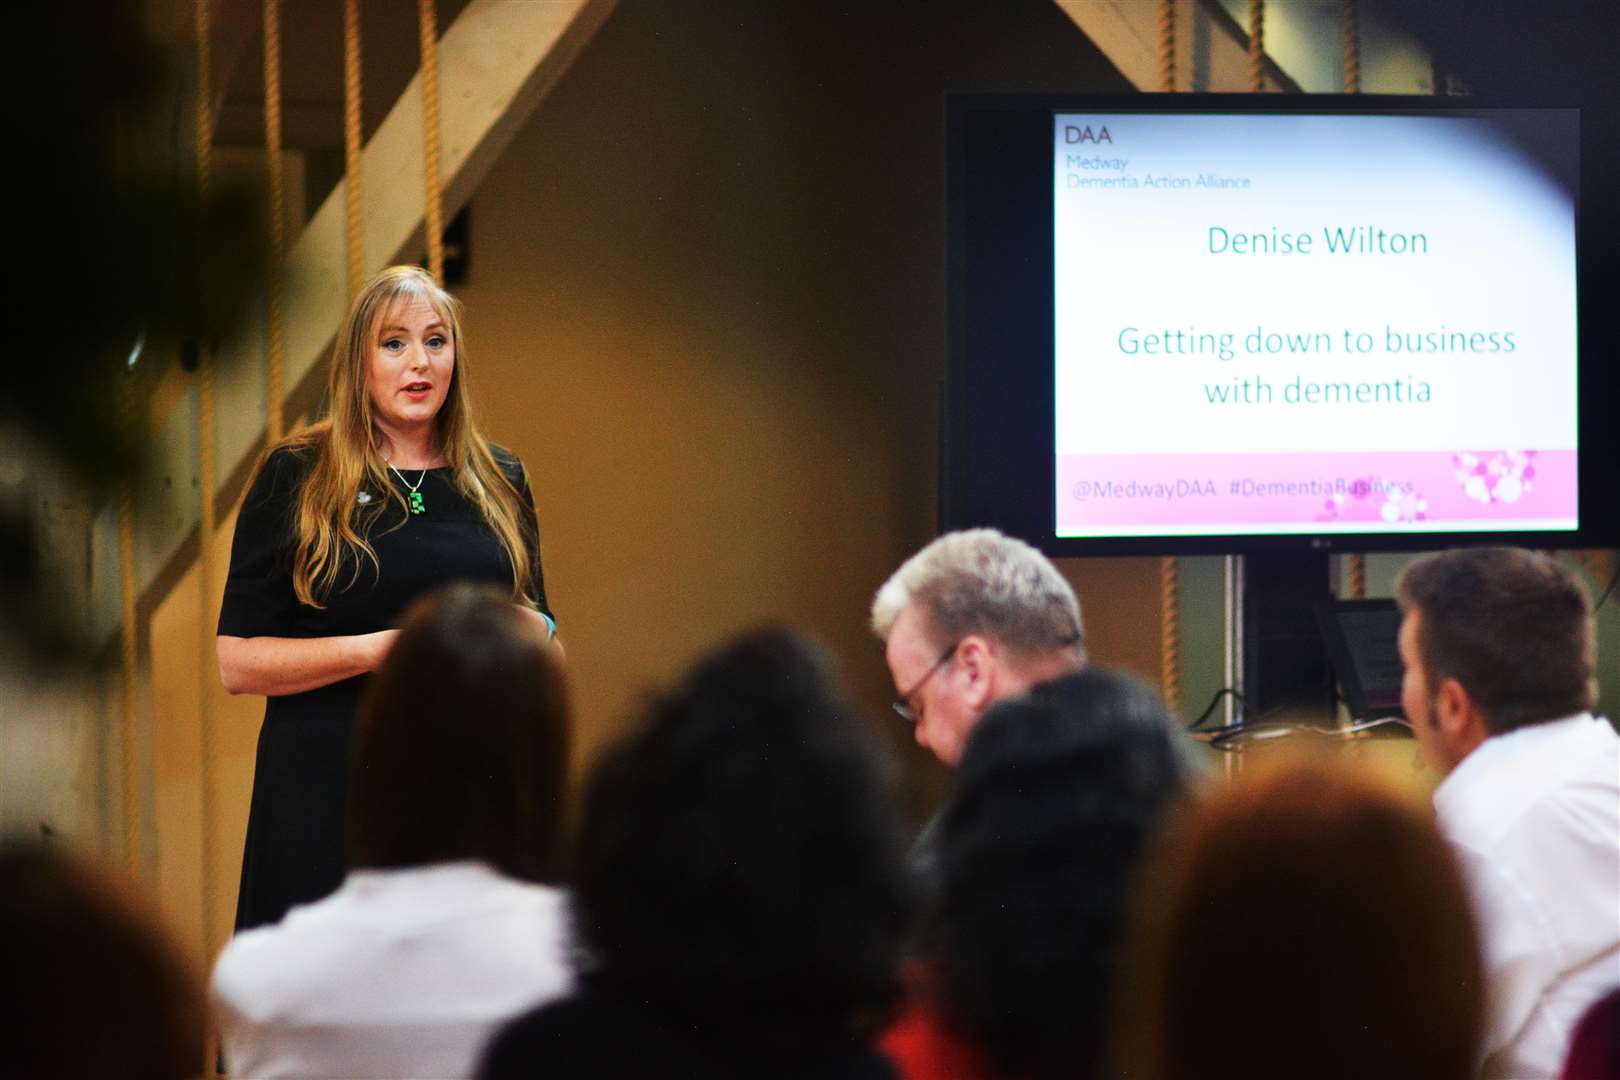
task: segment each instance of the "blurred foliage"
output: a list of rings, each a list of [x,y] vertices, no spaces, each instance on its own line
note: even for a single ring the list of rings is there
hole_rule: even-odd
[[[260,291],[265,263],[264,217],[255,192],[217,182],[205,207],[199,197],[195,168],[194,51],[160,46],[138,19],[138,4],[17,4],[8,10],[11,41],[34,61],[4,65],[13,169],[5,295],[12,329],[8,387],[0,397],[0,445],[23,448],[29,459],[0,478],[0,633],[15,639],[37,660],[81,658],[82,614],[63,611],[64,589],[38,551],[41,485],[71,484],[97,507],[139,476],[149,457],[148,400],[165,364],[177,363],[181,342],[210,343],[229,335]],[[138,339],[148,345],[133,371],[127,363]],[[126,391],[135,407],[119,406]]]

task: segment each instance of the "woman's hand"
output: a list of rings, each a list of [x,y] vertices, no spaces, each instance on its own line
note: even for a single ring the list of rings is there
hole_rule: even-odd
[[[280,696],[303,692],[376,670],[382,664],[400,631],[390,629],[367,634],[303,639],[298,638],[217,636],[217,651],[221,680],[228,693]]]
[[[537,610],[522,604],[515,604],[518,610],[539,624],[542,635],[557,652],[559,659],[563,658],[565,654],[560,639],[555,632],[550,621]]]

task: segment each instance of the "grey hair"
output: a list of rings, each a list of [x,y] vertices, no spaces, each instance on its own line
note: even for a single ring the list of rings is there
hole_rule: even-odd
[[[1078,602],[1070,585],[1043,554],[1028,544],[987,527],[944,534],[907,560],[876,593],[871,612],[871,628],[886,641],[903,610],[919,605],[939,646],[972,633],[981,634],[1024,656],[1068,647],[1084,660],[1083,626]]]

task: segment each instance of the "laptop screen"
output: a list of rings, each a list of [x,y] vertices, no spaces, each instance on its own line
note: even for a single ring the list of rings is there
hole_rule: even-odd
[[[1360,601],[1339,601],[1324,607],[1319,613],[1319,620],[1330,658],[1351,715],[1356,718],[1401,714],[1401,688],[1403,669],[1396,641],[1402,616],[1393,600],[1364,600]]]

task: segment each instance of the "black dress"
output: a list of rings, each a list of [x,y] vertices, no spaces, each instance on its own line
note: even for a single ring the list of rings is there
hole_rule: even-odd
[[[509,590],[512,570],[498,539],[451,483],[449,469],[428,470],[419,488],[427,512],[409,516],[401,526],[392,510],[373,527],[370,537],[380,569],[362,560],[358,579],[348,584],[352,560],[343,564],[324,610],[299,604],[292,585],[294,499],[307,471],[309,451],[273,451],[244,500],[235,531],[218,632],[227,636],[307,638],[363,634],[396,627],[404,610],[419,597],[453,581],[487,582]],[[268,697],[259,740],[236,919],[237,930],[279,921],[291,906],[313,901],[336,889],[346,873],[346,800],[352,726],[368,676],[362,675],[298,694]],[[533,526],[533,505],[523,468],[516,458],[497,449],[495,456],[522,493]],[[537,601],[548,615],[537,545],[530,553]],[[391,482],[405,491],[404,481],[391,475]],[[387,496],[362,492],[361,500]]]

